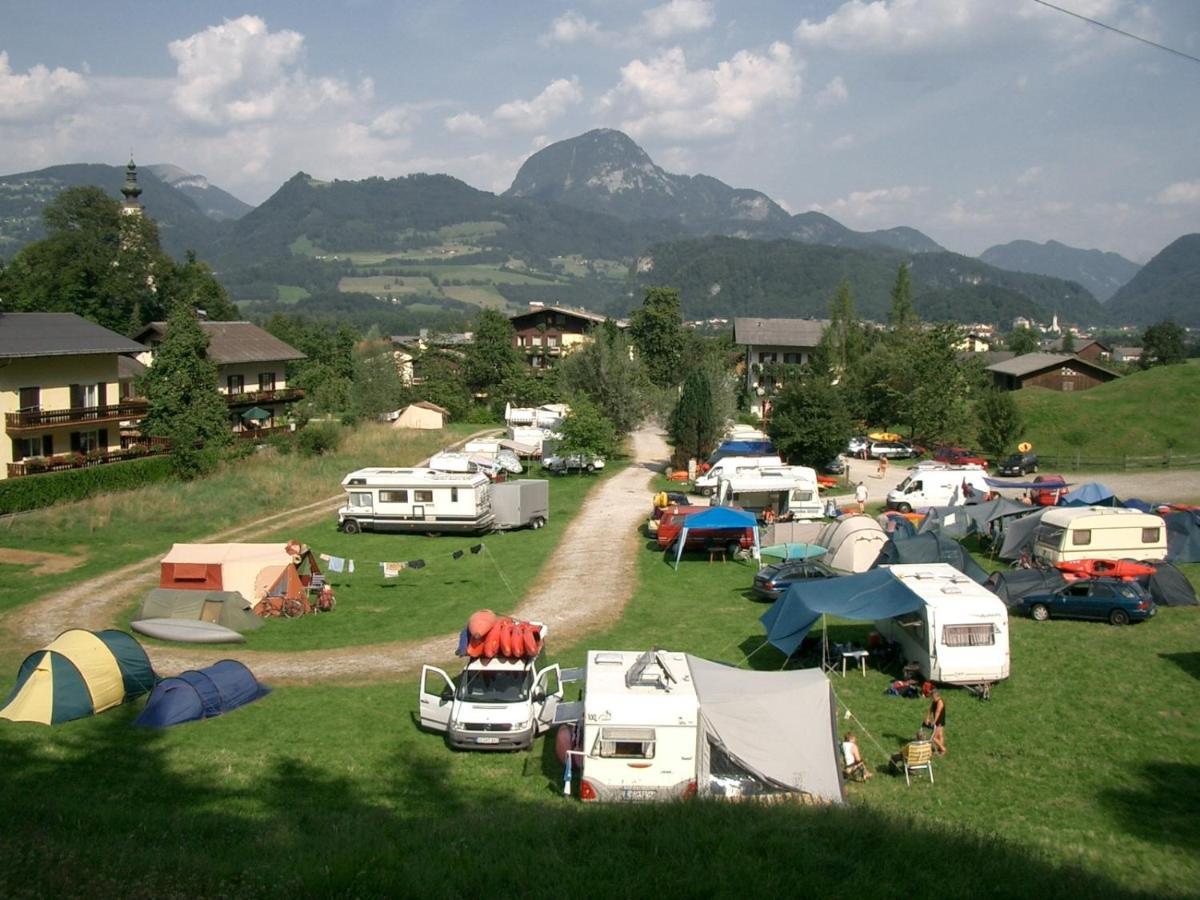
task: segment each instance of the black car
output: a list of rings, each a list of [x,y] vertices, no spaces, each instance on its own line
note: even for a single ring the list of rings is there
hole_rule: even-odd
[[[1005,458],[998,468],[998,473],[1003,476],[1023,476],[1028,472],[1038,472],[1038,458],[1036,454],[1031,452],[1012,454]]]
[[[790,560],[762,567],[755,576],[752,589],[757,597],[768,600],[776,600],[795,581],[811,579],[836,577],[840,575],[824,563],[814,558],[804,560]]]
[[[1037,621],[1045,621],[1051,618],[1071,618],[1107,621],[1116,626],[1148,619],[1156,614],[1156,605],[1149,595],[1137,582],[1112,579],[1088,579],[1073,582],[1051,593],[1028,595],[1021,600],[1020,607]]]
[[[846,470],[845,462],[840,457],[836,457],[822,467],[822,471],[827,474],[834,475],[842,475]]]

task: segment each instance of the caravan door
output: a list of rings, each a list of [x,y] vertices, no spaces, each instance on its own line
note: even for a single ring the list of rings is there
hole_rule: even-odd
[[[454,685],[447,673],[439,668],[423,664],[421,676],[419,703],[419,713],[421,725],[431,730],[443,732],[448,731],[454,699]]]
[[[546,731],[554,721],[556,710],[563,697],[563,685],[560,664],[553,664],[535,673],[533,698],[536,704],[540,703],[540,708],[535,707],[536,728],[539,732]]]

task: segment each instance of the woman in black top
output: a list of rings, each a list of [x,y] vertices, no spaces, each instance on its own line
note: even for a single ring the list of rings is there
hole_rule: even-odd
[[[941,696],[939,691],[935,689],[931,695],[931,705],[923,725],[933,729],[932,741],[935,751],[943,756],[946,752],[944,736],[944,728],[946,717],[945,703]]]

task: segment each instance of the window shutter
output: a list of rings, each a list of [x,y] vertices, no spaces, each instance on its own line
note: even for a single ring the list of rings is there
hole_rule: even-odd
[[[98,439],[99,449],[102,451],[107,451],[108,447],[108,429],[99,429],[98,434]]]
[[[97,388],[98,406],[103,407],[107,406],[107,382],[100,382]]]
[[[12,457],[15,463],[21,461],[24,457],[21,440],[13,438],[12,441]]]
[[[79,384],[72,384],[69,386],[70,408],[79,408],[83,406],[83,397],[82,386]]]
[[[53,455],[53,439],[52,435],[44,435],[42,438],[42,455],[48,457]]]
[[[70,450],[73,452],[79,452],[81,445],[81,433],[77,431],[70,432]]]

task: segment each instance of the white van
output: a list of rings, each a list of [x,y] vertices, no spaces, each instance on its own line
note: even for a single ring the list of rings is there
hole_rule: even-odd
[[[912,470],[897,487],[887,494],[886,509],[904,512],[936,506],[963,505],[973,498],[980,501],[992,490],[986,483],[987,472],[978,465],[967,466],[919,467]]]
[[[560,666],[555,664],[539,669],[536,660],[497,658],[471,659],[455,681],[441,668],[423,665],[419,690],[419,712],[421,725],[430,730],[446,733],[449,746],[460,749],[499,750],[522,750],[530,748],[535,737],[548,729],[563,695]]]
[[[1165,522],[1160,516],[1126,508],[1094,507],[1051,508],[1043,514],[1034,536],[1033,557],[1052,563],[1099,558],[1130,558],[1138,560],[1161,560],[1166,558],[1167,543]]]
[[[893,564],[888,570],[923,601],[923,607],[876,623],[877,630],[886,638],[899,643],[907,660],[920,666],[924,678],[941,683],[984,687],[1009,676],[1010,663],[1007,607],[1000,598],[947,563]]]
[[[721,478],[730,478],[740,469],[747,470],[765,467],[783,467],[782,458],[776,455],[757,457],[731,456],[722,458],[713,464],[709,470],[695,479],[694,484],[694,490],[702,496],[710,496],[715,492]]]
[[[739,469],[733,475],[719,479],[716,497],[719,504],[737,506],[758,515],[770,509],[777,518],[789,515],[796,519],[816,519],[824,517],[815,470],[808,467],[793,466]]]

